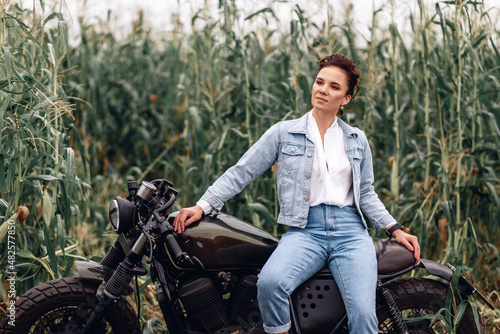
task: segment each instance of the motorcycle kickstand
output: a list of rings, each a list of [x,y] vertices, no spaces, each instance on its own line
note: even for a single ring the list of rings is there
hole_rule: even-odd
[[[394,300],[392,296],[388,290],[382,285],[381,281],[377,281],[377,294],[379,298],[383,303],[386,307],[389,313],[389,317],[390,317],[393,323],[394,328],[398,334],[408,334],[408,329]]]

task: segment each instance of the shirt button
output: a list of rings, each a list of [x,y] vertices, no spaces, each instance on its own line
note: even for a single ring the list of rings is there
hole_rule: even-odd
[[[294,147],[292,147],[291,151],[294,152],[296,151],[296,148]]]
[[[301,227],[305,225],[304,222],[301,222],[300,225]]]
[[[309,157],[313,156],[312,155],[310,152],[306,155]]]
[[[306,195],[304,198],[305,201],[308,201],[309,199],[308,195],[307,197]]]
[[[310,174],[306,174],[306,178],[308,179],[312,176]]]

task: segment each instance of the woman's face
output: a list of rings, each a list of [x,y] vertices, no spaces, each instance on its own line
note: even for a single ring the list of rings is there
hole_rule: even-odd
[[[346,104],[350,101],[351,96],[347,95],[348,87],[348,74],[341,68],[334,66],[328,66],[320,70],[313,85],[312,90],[311,102],[313,106],[313,108],[320,112],[333,112],[335,115],[341,106]]]

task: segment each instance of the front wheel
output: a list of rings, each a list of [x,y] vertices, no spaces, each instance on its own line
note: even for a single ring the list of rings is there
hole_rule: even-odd
[[[444,322],[438,319],[434,320],[432,318],[436,314],[445,306],[445,302],[449,287],[443,283],[428,279],[415,278],[394,281],[385,285],[393,297],[407,325],[410,334],[433,333],[445,333],[449,334],[456,333],[448,331]],[[480,316],[478,313],[480,330],[478,331],[472,309],[468,306],[456,331],[457,334],[486,334],[486,329]],[[383,306],[377,304],[377,315],[379,323],[379,333],[384,333],[389,334],[396,333],[391,320],[387,311]],[[457,305],[460,301],[461,300],[457,300]]]
[[[95,295],[98,287],[96,283],[87,281],[80,278],[73,277],[53,280],[34,287],[21,296],[16,302],[16,309],[15,326],[9,325],[6,317],[0,323],[0,333],[11,334],[34,334],[49,333],[53,334],[72,333],[80,333],[91,314],[97,303]],[[114,304],[109,307],[98,327],[97,334],[109,333],[130,334],[140,333],[140,329],[135,312],[129,303],[119,298]]]

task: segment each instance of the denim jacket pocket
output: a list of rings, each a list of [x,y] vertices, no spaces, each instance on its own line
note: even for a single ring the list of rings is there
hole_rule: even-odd
[[[359,147],[355,147],[353,148],[347,152],[348,157],[350,158],[357,159],[361,160],[363,155],[363,149]]]
[[[287,143],[283,145],[281,151],[281,165],[285,171],[297,171],[303,162],[302,160],[306,149],[305,145]]]
[[[351,162],[351,167],[353,171],[353,182],[359,181],[361,175],[360,174],[361,164],[363,153],[362,149],[360,148],[353,148],[353,149],[347,152],[349,158]]]
[[[299,143],[287,142],[282,144],[278,160],[278,197],[280,200],[280,216],[285,217],[297,219],[296,218],[302,216],[303,196],[305,184],[302,179],[305,172],[306,146]]]

